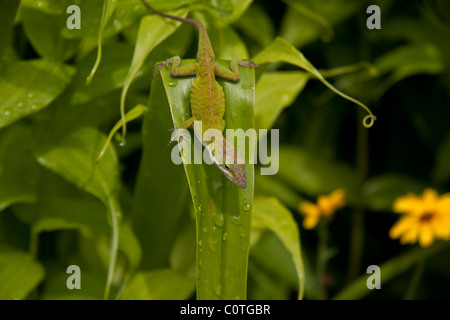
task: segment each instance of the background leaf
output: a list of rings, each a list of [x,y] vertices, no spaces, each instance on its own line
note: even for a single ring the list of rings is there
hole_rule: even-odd
[[[31,291],[37,287],[44,277],[44,269],[40,264],[32,260],[26,253],[12,251],[0,253],[0,283],[2,284],[0,287],[0,298],[6,300],[21,299],[25,299]]]
[[[0,128],[10,124],[25,116],[38,111],[45,107],[55,99],[63,90],[69,82],[74,72],[72,67],[51,62],[46,60],[31,60],[33,61],[14,62],[4,66],[0,74]]]
[[[294,263],[296,272],[298,279],[298,299],[302,299],[304,291],[304,272],[300,246],[300,236],[295,221],[288,210],[274,198],[256,198],[255,200],[252,221],[252,228],[259,229],[266,228],[273,231],[278,237],[291,255]]]
[[[123,298],[125,300],[183,300],[188,298],[193,293],[195,285],[194,281],[191,279],[187,279],[181,276],[176,272],[170,269],[162,269],[143,273],[139,273],[135,275],[125,290]]]

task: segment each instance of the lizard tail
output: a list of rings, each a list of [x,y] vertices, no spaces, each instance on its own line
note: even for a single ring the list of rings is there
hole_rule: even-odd
[[[178,21],[185,23],[187,23],[195,26],[200,29],[205,29],[205,28],[201,22],[197,20],[188,18],[182,18],[175,16],[169,15],[161,12],[155,9],[148,4],[146,0],[142,0],[143,3],[148,9],[161,16],[164,17]]]

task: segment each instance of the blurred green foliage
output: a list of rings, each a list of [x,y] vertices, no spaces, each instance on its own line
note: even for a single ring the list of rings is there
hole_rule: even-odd
[[[406,296],[415,263],[427,259],[424,273],[414,297],[418,298],[450,298],[445,286],[450,284],[450,247],[440,243],[427,249],[417,248],[405,253],[407,249],[388,237],[389,229],[398,218],[390,210],[395,198],[408,192],[420,193],[427,186],[442,192],[450,190],[450,3],[445,0],[404,1],[376,0],[381,9],[381,30],[366,29],[366,9],[373,1],[319,0],[262,0],[180,1],[154,0],[152,6],[179,16],[190,15],[205,22],[218,59],[259,58],[263,68],[256,73],[255,128],[280,130],[279,173],[274,176],[261,176],[255,167],[255,187],[247,295],[248,299],[296,299],[299,281],[304,271],[305,298],[333,297],[350,299],[367,298],[400,299]],[[106,11],[102,0],[72,0],[82,11],[81,30],[69,30],[66,26],[68,0],[9,0],[0,2],[0,235],[0,299],[103,299],[106,284],[111,287],[109,298],[138,299],[186,299],[195,297],[195,227],[191,197],[184,170],[151,150],[162,150],[170,139],[167,97],[160,81],[152,84],[153,104],[148,104],[153,63],[175,55],[193,59],[197,44],[193,29],[149,15],[139,0],[106,1]],[[316,274],[318,233],[302,228],[298,205],[304,199],[312,200],[339,187],[347,190],[347,207],[336,213],[328,225],[330,254],[325,275]],[[126,111],[140,105],[149,106],[142,121],[129,122],[125,146],[114,140],[99,163],[95,162],[110,130],[119,121],[121,105]],[[337,96],[306,70],[301,54],[336,88],[368,105],[378,119],[369,130],[360,124],[364,116],[354,104]],[[365,289],[366,267],[375,264],[385,269],[382,291]],[[66,268],[73,263],[81,268],[82,290],[68,290]],[[101,60],[89,86],[85,83],[96,62],[99,43],[102,49]],[[103,11],[110,18],[102,20]]]

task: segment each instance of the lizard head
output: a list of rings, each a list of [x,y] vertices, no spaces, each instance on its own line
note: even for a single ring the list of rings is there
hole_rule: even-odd
[[[245,164],[228,164],[224,163],[224,166],[227,171],[232,175],[232,178],[227,175],[226,175],[228,179],[241,188],[246,188]]]
[[[223,174],[232,182],[236,185],[241,188],[246,188],[247,184],[246,185],[245,165],[240,156],[235,148],[224,139],[220,139],[210,144],[207,148],[214,163]],[[227,157],[226,154],[232,155],[232,157]],[[225,153],[222,151],[224,150],[228,151]]]

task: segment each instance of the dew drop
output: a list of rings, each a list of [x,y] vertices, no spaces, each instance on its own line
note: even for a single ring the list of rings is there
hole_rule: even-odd
[[[241,224],[240,217],[241,216],[232,216],[232,219],[231,220],[233,224],[237,225]]]
[[[219,296],[221,295],[222,290],[222,286],[219,284],[217,284],[214,289],[216,295]]]
[[[212,216],[212,218],[214,222],[218,227],[222,227],[224,223],[224,218],[223,214],[219,213],[213,213]]]
[[[216,252],[216,242],[218,241],[210,241],[208,244],[209,249],[213,252]]]
[[[242,206],[242,210],[246,211],[247,213],[251,208],[251,207],[249,203],[247,203]]]
[[[173,87],[177,86],[178,84],[178,80],[174,79],[170,80],[167,84],[168,86]]]
[[[113,22],[115,28],[117,29],[121,29],[122,25],[120,21],[116,19],[114,19]]]
[[[121,140],[119,143],[120,148],[121,147],[125,147],[127,143],[125,140]]]
[[[228,233],[225,232],[223,235],[223,239],[222,237],[223,241],[226,241],[228,237]]]
[[[29,92],[27,96],[29,98],[31,98],[35,95],[31,92]]]
[[[207,233],[208,232],[208,228],[206,226],[202,229],[203,233]]]

